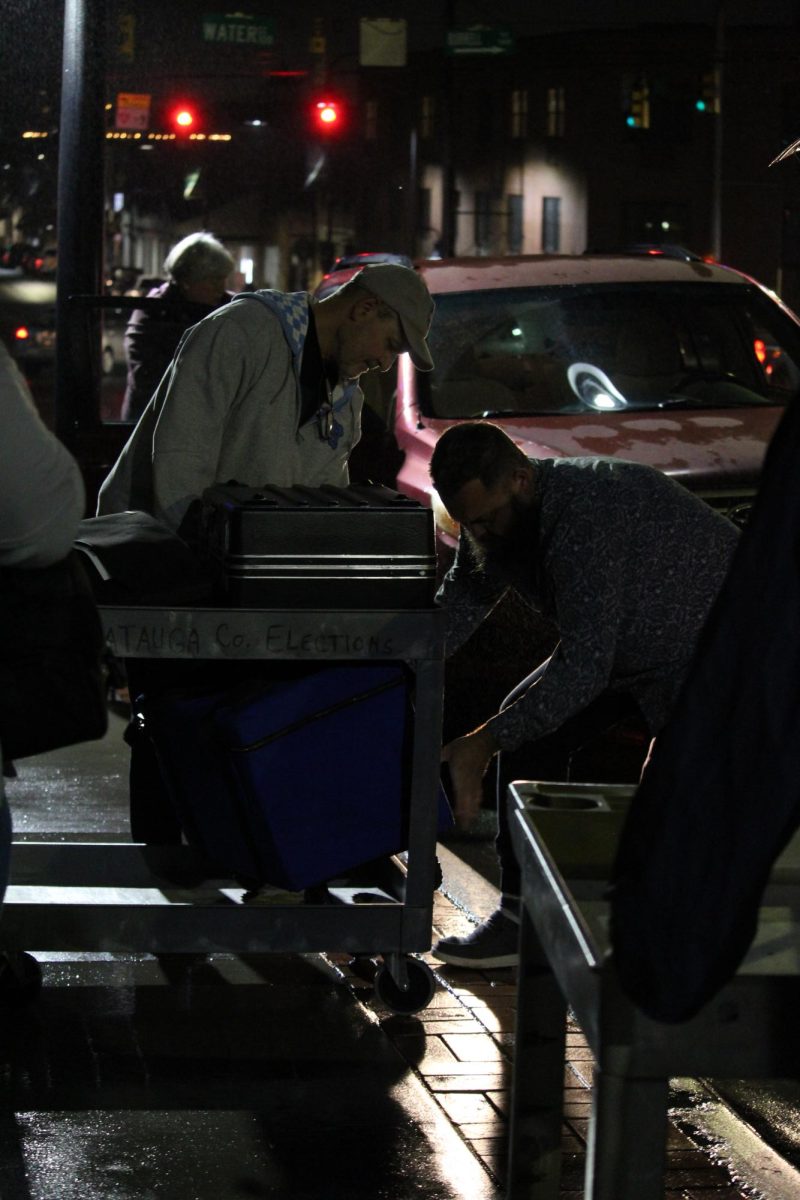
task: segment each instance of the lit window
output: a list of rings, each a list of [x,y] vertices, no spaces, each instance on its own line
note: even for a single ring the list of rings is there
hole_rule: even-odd
[[[519,194],[508,194],[507,199],[507,234],[508,252],[512,254],[518,254],[522,252],[523,246],[523,196]]]
[[[511,138],[520,139],[527,137],[528,109],[528,93],[526,89],[513,89],[511,93]]]
[[[542,253],[559,253],[561,248],[561,198],[544,196],[542,200]]]
[[[563,86],[547,88],[546,107],[546,133],[548,137],[563,137],[565,130],[565,90]]]
[[[479,253],[487,253],[491,245],[491,194],[484,191],[476,191],[475,196],[474,227],[474,239],[476,248]]]

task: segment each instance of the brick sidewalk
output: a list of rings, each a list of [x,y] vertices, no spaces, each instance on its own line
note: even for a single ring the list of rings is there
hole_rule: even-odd
[[[348,982],[406,1062],[413,1069],[495,1181],[501,1196],[505,1179],[516,1006],[516,983],[514,970],[475,971],[445,966],[426,955],[440,983],[430,1005],[414,1017],[399,1016],[384,1007],[374,994],[369,980],[360,978],[349,969],[346,956],[329,956],[348,976]],[[591,1099],[593,1056],[578,1026],[570,1018],[567,1035],[561,1200],[582,1200],[583,1180]],[[668,1129],[665,1200],[752,1200],[753,1193],[735,1184],[726,1168],[714,1162],[708,1153],[671,1122]],[[437,892],[434,913],[435,937],[468,932],[473,927],[468,917]]]

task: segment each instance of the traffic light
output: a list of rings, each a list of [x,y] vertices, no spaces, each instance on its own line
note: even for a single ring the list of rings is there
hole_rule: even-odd
[[[317,133],[327,137],[340,132],[342,125],[342,110],[339,102],[328,97],[314,101],[312,113],[314,127]]]
[[[179,136],[188,136],[198,131],[199,121],[199,115],[195,105],[190,102],[181,101],[170,105],[168,112],[168,124],[170,131]]]
[[[717,69],[713,69],[702,74],[695,104],[696,111],[707,114],[720,114],[720,99],[719,76]]]
[[[650,129],[650,92],[649,87],[645,81],[639,80],[632,83],[629,90],[626,112],[626,123],[629,128],[642,129]]]

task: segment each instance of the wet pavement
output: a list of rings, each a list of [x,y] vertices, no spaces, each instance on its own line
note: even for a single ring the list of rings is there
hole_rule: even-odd
[[[343,954],[203,955],[75,953],[39,953],[45,988],[34,1005],[2,1020],[0,1194],[3,1200],[258,1200],[502,1200],[515,1017],[514,971],[474,972],[435,966],[439,986],[430,1005],[414,1017],[394,1014],[377,998],[370,979],[375,964]],[[127,752],[122,739],[123,718],[115,713],[105,740],[25,761],[7,785],[18,840],[127,841]],[[800,1194],[798,1178],[760,1142],[748,1159],[737,1152],[735,1126],[714,1123],[715,1100],[703,1086],[682,1081],[675,1084],[665,1195],[686,1200],[779,1200]],[[591,1054],[574,1024],[568,1034],[562,1200],[580,1200],[590,1104]],[[494,906],[497,890],[443,847],[444,891],[436,894],[435,933],[465,932]]]

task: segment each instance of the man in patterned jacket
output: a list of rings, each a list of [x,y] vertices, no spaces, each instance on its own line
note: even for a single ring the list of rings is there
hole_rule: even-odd
[[[483,777],[493,756],[498,755],[498,838],[502,896],[500,908],[467,938],[443,938],[433,949],[438,958],[455,965],[490,967],[516,964],[520,878],[509,837],[503,784],[513,777],[513,752],[524,745],[560,739],[574,748],[599,731],[638,711],[654,736],[665,723],[689,667],[697,637],[726,574],[738,535],[737,527],[678,484],[653,468],[625,461],[600,458],[529,460],[500,428],[487,422],[467,422],[446,430],[437,444],[430,465],[432,480],[448,512],[462,526],[456,558],[436,598],[448,611],[447,654],[463,643],[510,586],[556,624],[560,639],[551,657],[525,677],[488,722],[445,746],[459,824],[469,825],[481,804]]]

